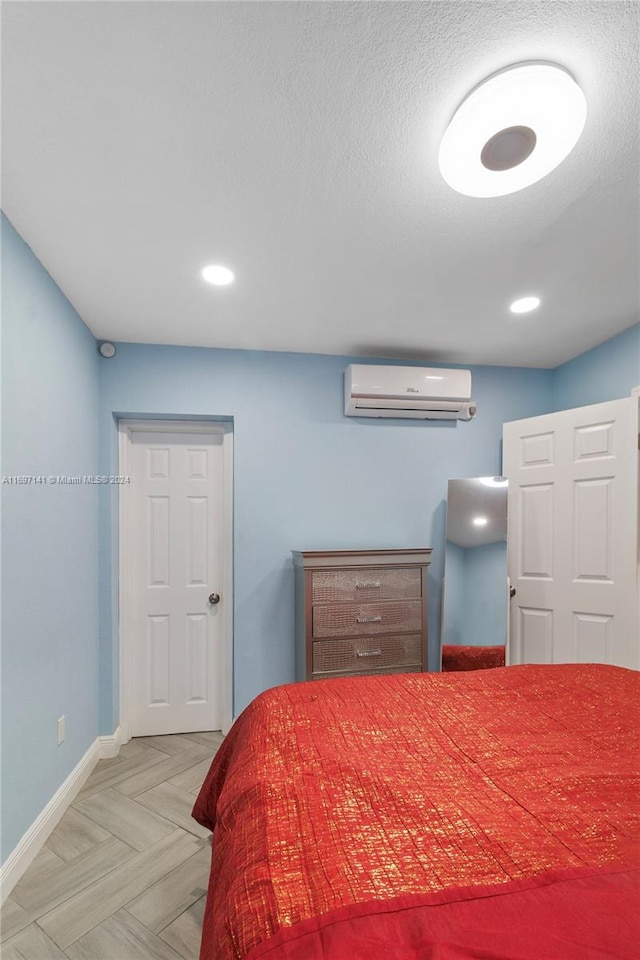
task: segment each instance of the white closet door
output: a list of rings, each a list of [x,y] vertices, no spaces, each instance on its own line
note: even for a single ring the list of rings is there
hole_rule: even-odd
[[[508,565],[511,585],[517,590],[511,604],[509,662],[600,662],[640,669],[638,574],[638,447],[639,425],[637,396],[624,399],[508,423],[503,428],[503,472],[509,479]]]
[[[222,729],[222,692],[220,603],[211,603],[209,597],[220,590],[223,447],[222,433],[133,432],[132,445],[132,563],[131,736],[139,736]]]

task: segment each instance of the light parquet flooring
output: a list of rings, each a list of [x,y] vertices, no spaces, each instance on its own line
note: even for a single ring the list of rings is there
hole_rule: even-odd
[[[84,786],[1,909],[2,960],[197,960],[210,863],[210,833],[191,818],[193,802],[223,735],[213,732],[138,738],[123,746],[117,758],[99,762]]]

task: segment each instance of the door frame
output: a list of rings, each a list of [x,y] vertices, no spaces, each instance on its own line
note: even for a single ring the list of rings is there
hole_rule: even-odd
[[[119,476],[129,478],[132,460],[132,435],[139,432],[152,433],[198,434],[207,433],[222,437],[223,469],[222,512],[220,535],[221,553],[221,570],[220,593],[229,600],[220,608],[221,667],[222,731],[225,735],[231,727],[233,715],[233,426],[231,422],[189,420],[127,419],[118,420],[119,446]],[[131,736],[130,730],[132,625],[133,609],[133,566],[132,562],[133,508],[130,483],[122,483],[118,485],[119,495],[119,727],[121,744],[128,742]]]

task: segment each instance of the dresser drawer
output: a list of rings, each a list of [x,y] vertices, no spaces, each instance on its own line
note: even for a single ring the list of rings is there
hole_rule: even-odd
[[[377,603],[338,603],[326,605],[314,605],[312,612],[312,629],[314,638],[334,637],[367,636],[399,632],[419,632],[422,628],[422,600],[413,601],[385,601]]]
[[[422,591],[422,580],[420,568],[377,569],[374,568],[314,571],[312,575],[311,599],[314,604],[338,601],[419,598]]]
[[[366,670],[355,670],[344,673],[326,672],[311,675],[311,680],[333,679],[343,676],[356,676],[401,673],[417,673],[422,671],[421,666],[410,665],[412,666],[396,666],[378,669],[374,668]]]
[[[362,671],[367,672],[376,668],[414,666],[421,667],[421,634],[403,636],[367,637],[349,639],[313,641],[312,668],[313,674]]]

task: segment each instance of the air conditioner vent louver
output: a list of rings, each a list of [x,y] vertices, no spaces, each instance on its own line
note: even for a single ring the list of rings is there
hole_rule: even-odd
[[[472,419],[476,413],[476,407],[471,398],[471,374],[469,370],[391,366],[380,366],[351,364],[345,373],[345,415],[361,417],[428,419]]]

